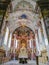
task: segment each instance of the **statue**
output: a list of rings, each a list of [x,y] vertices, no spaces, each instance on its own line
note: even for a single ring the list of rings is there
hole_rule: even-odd
[[[19,55],[20,63],[27,63],[27,61],[28,55],[27,50],[25,46],[25,43],[22,43],[22,47],[21,47]]]

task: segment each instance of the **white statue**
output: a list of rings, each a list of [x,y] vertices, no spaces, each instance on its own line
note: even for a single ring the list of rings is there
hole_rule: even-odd
[[[25,46],[25,43],[22,43],[22,48],[20,49],[19,58],[28,58],[28,55],[27,50]]]

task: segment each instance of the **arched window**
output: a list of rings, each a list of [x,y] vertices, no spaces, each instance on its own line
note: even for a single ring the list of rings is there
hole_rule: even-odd
[[[3,42],[6,47],[8,39],[9,30],[7,26],[6,28],[5,37],[4,38],[4,42]]]
[[[11,44],[12,35],[11,33],[9,39],[8,44],[8,48],[10,48]]]

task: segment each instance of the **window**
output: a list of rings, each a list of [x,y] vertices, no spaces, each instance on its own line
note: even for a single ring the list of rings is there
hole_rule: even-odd
[[[4,39],[4,45],[6,46],[7,45],[8,37],[9,31],[8,27],[6,27],[6,31]]]

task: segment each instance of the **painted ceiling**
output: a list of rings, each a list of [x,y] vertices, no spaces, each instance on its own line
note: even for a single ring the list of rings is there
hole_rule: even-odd
[[[20,24],[17,24],[18,23],[18,21],[25,21],[22,24],[24,23],[24,26],[26,24],[26,25],[28,24],[28,26],[32,26],[31,28],[33,28],[33,26],[31,25],[34,21],[38,21],[39,19],[38,18],[39,17],[39,13],[38,12],[39,12],[39,10],[41,10],[41,12],[43,16],[48,16],[48,13],[49,13],[49,0],[47,0],[45,1],[45,0],[34,0],[34,1],[33,0],[12,0],[10,1],[10,0],[0,0],[0,27],[2,27],[2,24],[4,22],[3,19],[4,19],[4,17],[7,10],[7,8],[9,4],[10,3],[10,7],[12,7],[10,9],[12,8],[12,11],[10,12],[10,15],[9,15],[8,20],[10,23],[9,24],[10,25],[9,28],[11,28],[11,30],[14,30],[15,28],[12,29],[12,26],[14,26],[14,24],[16,24],[15,27],[17,26],[18,27]],[[38,10],[38,5],[41,8]],[[12,1],[12,6],[10,2]],[[28,24],[27,22],[30,22],[30,24]],[[11,22],[13,23],[11,24]],[[24,19],[24,18],[26,18]],[[16,22],[14,23],[14,22]],[[35,23],[34,24],[35,25]],[[31,22],[30,22],[31,21]],[[25,22],[26,22],[26,23]],[[10,24],[11,24],[11,25]],[[1,29],[1,28],[0,28]]]
[[[31,0],[30,1],[26,0],[25,1],[23,0],[24,1],[20,0],[16,1],[16,0],[12,2],[12,11],[13,9],[12,13],[9,14],[7,19],[8,21],[8,26],[11,32],[12,30],[12,33],[15,29],[21,26],[25,26],[24,25],[32,29],[33,31],[35,27],[37,22],[39,21],[39,14],[36,10],[35,8],[36,6],[36,2],[32,1],[31,3]],[[17,3],[16,4],[16,2],[17,2]]]

